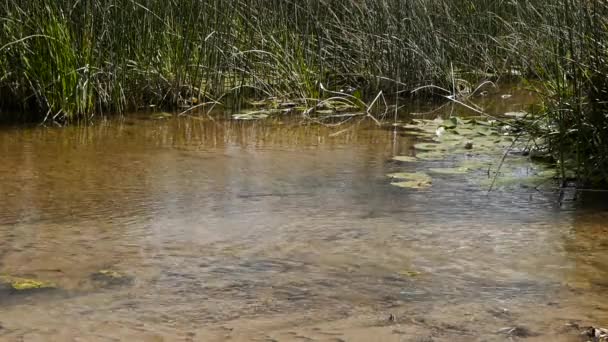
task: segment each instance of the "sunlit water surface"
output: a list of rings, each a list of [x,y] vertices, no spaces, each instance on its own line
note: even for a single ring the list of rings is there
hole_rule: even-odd
[[[5,128],[0,131],[0,274],[54,281],[59,289],[25,294],[0,292],[0,339],[35,341],[58,340],[104,341],[108,340],[277,341],[500,341],[515,338],[535,340],[570,340],[571,324],[608,324],[608,218],[599,194],[576,201],[561,201],[558,193],[527,188],[492,192],[462,176],[437,176],[429,190],[413,190],[393,187],[385,174],[404,170],[418,171],[443,162],[425,162],[407,165],[391,161],[393,155],[408,154],[416,140],[399,132],[378,128],[369,120],[333,128],[301,123],[298,118],[248,122],[185,117],[158,121],[139,116],[63,128]],[[100,270],[115,270],[128,278],[116,284],[99,283],[92,275]]]

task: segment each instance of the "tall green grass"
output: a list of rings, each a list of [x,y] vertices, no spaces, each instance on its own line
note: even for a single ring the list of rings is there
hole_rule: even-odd
[[[580,178],[607,180],[608,137],[606,113],[607,106],[608,2],[596,0],[276,0],[1,0],[0,8],[0,117],[18,118],[27,114],[36,119],[67,120],[147,108],[151,106],[171,108],[204,102],[269,96],[309,99],[327,96],[322,89],[337,90],[352,86],[371,98],[379,91],[392,95],[430,84],[451,88],[455,78],[474,84],[485,79],[515,74],[524,79],[533,79],[543,97],[546,115],[533,127],[564,167],[563,176],[572,163]]]

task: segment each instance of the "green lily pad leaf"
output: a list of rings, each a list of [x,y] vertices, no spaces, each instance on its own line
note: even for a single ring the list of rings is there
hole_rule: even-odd
[[[173,114],[166,112],[160,112],[158,113],[153,113],[151,116],[152,119],[159,120],[167,119],[173,117]]]
[[[498,134],[494,129],[493,131],[490,127],[484,126],[476,126],[474,130],[477,134],[483,136],[498,135]]]
[[[528,114],[527,112],[523,111],[515,111],[511,112],[507,112],[503,114],[504,116],[516,118],[522,118],[527,116]]]
[[[546,169],[548,170],[544,170],[537,173],[537,176],[545,178],[554,178],[558,176],[558,170],[556,169]]]
[[[464,137],[470,137],[474,135],[475,133],[474,129],[462,127],[458,127],[458,128],[451,130],[452,133],[460,135]]]
[[[438,151],[429,151],[425,152],[417,153],[416,156],[417,159],[433,161],[431,160],[439,160],[443,159],[447,156],[444,152]]]
[[[407,136],[425,138],[429,138],[433,137],[434,134],[429,132],[423,131],[408,131],[405,133]]]
[[[442,148],[443,147],[439,144],[433,143],[419,143],[414,145],[414,148],[418,150],[425,151],[430,151],[441,150]]]
[[[457,167],[453,168],[430,168],[429,171],[433,173],[449,175],[465,174],[471,170],[465,167]]]
[[[249,120],[264,119],[268,117],[269,116],[269,112],[265,111],[252,111],[254,112],[250,112],[237,114],[232,115],[232,118],[236,120]]]
[[[477,160],[466,160],[462,162],[461,162],[459,166],[461,168],[465,168],[472,171],[473,170],[487,170],[491,165],[491,163]]]
[[[412,124],[404,124],[406,125],[402,125],[401,127],[407,130],[419,130],[420,128],[420,126]]]
[[[457,134],[450,133],[448,134],[444,134],[439,137],[434,138],[433,140],[439,143],[457,142],[461,141],[466,138],[465,137]]]
[[[410,156],[397,156],[393,157],[393,160],[403,162],[416,162],[418,159],[414,157]]]
[[[442,124],[442,128],[443,127],[446,129],[452,129],[456,128],[458,124],[457,120],[454,120],[457,118],[451,118],[453,119],[444,120]]]
[[[395,182],[391,183],[391,185],[404,188],[417,189],[424,189],[428,188],[432,186],[432,182],[414,181],[403,181],[401,182]]]
[[[480,183],[481,186],[488,187],[493,184],[495,188],[508,188],[521,187],[526,188],[535,187],[550,182],[551,178],[546,177],[534,176],[521,177],[509,175],[500,174],[495,180],[494,177],[489,178],[482,181]]]
[[[390,174],[387,176],[403,181],[393,182],[390,184],[400,187],[416,189],[422,189],[430,187],[432,184],[432,178],[426,174],[419,172],[414,173],[396,173]]]

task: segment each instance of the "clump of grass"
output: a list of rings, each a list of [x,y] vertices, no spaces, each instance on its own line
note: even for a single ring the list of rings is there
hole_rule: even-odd
[[[381,89],[388,93],[430,83],[448,86],[453,65],[460,74],[498,73],[514,64],[511,55],[502,52],[503,44],[519,32],[512,26],[520,13],[489,0],[469,1],[330,0],[310,2],[290,0],[207,1],[111,0],[59,1],[9,0],[0,4],[0,26],[0,84],[4,107],[16,107],[56,118],[89,117],[97,113],[133,110],[152,105],[167,107],[187,105],[193,100],[215,100],[231,94],[237,97],[267,95],[316,99],[324,96],[320,83],[335,91],[350,87],[355,88],[372,97]]]
[[[7,0],[0,3],[0,114],[6,117],[9,109],[18,109],[17,113],[34,113],[36,119],[62,121],[152,107],[169,109],[209,102],[227,101],[238,108],[244,98],[269,97],[297,99],[315,103],[345,89],[356,89],[359,98],[372,100],[380,91],[390,98],[428,84],[450,89],[457,85],[514,75],[543,85],[537,90],[545,95],[546,120],[538,130],[562,165],[573,160],[581,178],[606,180],[606,111],[608,5],[602,1],[561,0],[557,1],[534,0],[502,2],[491,0],[331,0],[309,1],[283,0],[66,0],[62,1]]]

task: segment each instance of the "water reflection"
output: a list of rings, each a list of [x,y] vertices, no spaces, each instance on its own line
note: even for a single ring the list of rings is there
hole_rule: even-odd
[[[449,340],[497,339],[496,331],[508,325],[532,325],[541,335],[567,320],[588,321],[605,319],[605,305],[597,300],[606,294],[607,253],[603,213],[564,209],[555,193],[543,193],[528,189],[488,194],[481,186],[451,177],[437,177],[431,190],[417,191],[391,187],[385,175],[405,167],[389,160],[394,154],[408,154],[415,138],[399,137],[364,120],[338,135],[335,129],[288,120],[240,122],[184,117],[163,122],[133,117],[121,120],[63,128],[6,129],[0,132],[1,151],[0,272],[49,279],[62,287],[62,296],[43,295],[4,302],[0,322],[9,329],[0,331],[7,338],[85,336],[95,340],[101,336],[178,339],[188,329],[195,335],[221,340],[235,328],[234,339],[250,340],[263,331],[276,331],[282,341],[296,338],[278,334],[284,328],[315,339],[326,326],[317,326],[316,335],[305,327],[328,321],[339,334],[365,336],[360,327],[378,326],[374,333],[390,341],[396,330],[374,321],[342,320],[396,312],[412,319],[401,322],[409,338],[428,332]],[[100,287],[90,276],[101,269],[115,269],[135,277],[132,284],[110,288]],[[423,163],[408,166],[413,172],[430,166]]]

